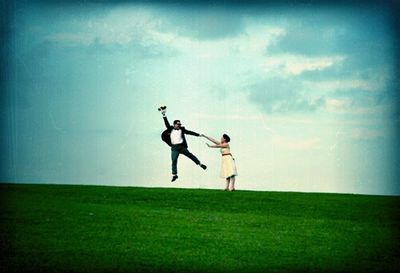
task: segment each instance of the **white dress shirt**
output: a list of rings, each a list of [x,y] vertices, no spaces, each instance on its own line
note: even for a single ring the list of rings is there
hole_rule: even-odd
[[[181,129],[177,130],[173,129],[170,136],[171,138],[171,144],[174,145],[180,144],[183,143],[182,131]]]

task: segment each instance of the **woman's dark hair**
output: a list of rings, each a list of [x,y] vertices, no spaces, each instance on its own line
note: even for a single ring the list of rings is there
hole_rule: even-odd
[[[230,142],[230,138],[227,134],[223,134],[223,137],[228,144]]]

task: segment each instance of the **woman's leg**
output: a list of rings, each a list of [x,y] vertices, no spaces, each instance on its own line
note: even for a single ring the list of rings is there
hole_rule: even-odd
[[[228,191],[229,190],[230,178],[229,176],[227,179],[226,177],[226,185],[225,190]]]
[[[235,190],[235,176],[231,176],[230,179],[231,183],[231,187],[230,190],[233,191]]]

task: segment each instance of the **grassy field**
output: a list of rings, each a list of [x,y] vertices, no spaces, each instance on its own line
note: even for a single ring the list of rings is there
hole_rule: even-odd
[[[0,268],[1,272],[166,272],[386,272],[399,272],[400,264],[399,230],[400,226],[400,197],[327,194],[305,193],[256,192],[244,191],[228,192],[212,190],[82,186],[58,185],[22,185],[0,184],[1,210],[0,242],[1,246]]]

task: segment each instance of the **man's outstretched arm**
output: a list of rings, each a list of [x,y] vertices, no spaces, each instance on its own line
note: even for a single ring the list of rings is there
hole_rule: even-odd
[[[185,129],[185,134],[187,134],[199,137],[200,135],[200,134],[189,130]]]

